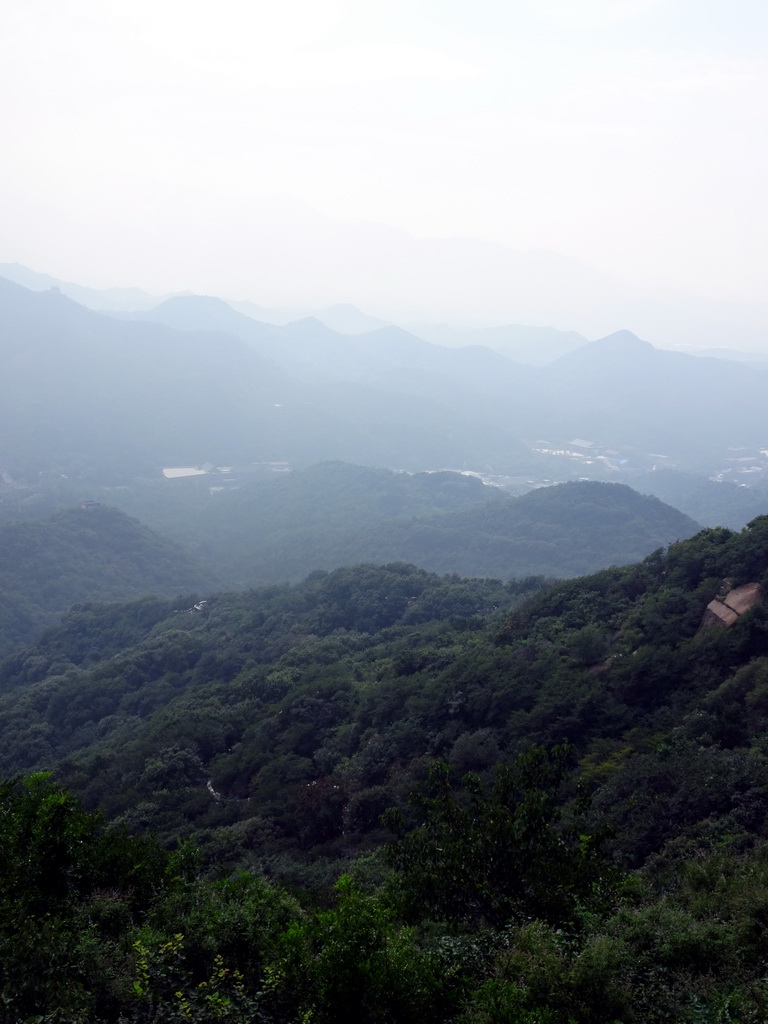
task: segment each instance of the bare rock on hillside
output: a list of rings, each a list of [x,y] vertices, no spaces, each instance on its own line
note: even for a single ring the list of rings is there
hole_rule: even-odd
[[[737,587],[733,587],[726,581],[715,599],[709,603],[702,619],[702,627],[709,626],[729,627],[742,615],[757,603],[762,594],[760,585],[755,582],[745,584]]]

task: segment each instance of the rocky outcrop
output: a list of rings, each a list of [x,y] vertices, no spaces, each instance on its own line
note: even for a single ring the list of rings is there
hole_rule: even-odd
[[[748,583],[734,588],[729,580],[725,580],[716,598],[709,603],[702,619],[701,627],[710,626],[729,627],[743,614],[759,601],[762,595],[761,586],[757,583]]]

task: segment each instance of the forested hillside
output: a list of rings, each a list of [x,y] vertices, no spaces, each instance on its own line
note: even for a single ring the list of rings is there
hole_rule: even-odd
[[[209,591],[215,586],[244,587],[299,578],[312,571],[361,562],[408,561],[428,569],[507,579],[538,575],[562,577],[639,558],[661,545],[695,532],[695,523],[674,509],[623,486],[586,482],[543,489],[515,499],[471,476],[454,473],[402,474],[338,463],[322,465],[225,494],[210,495],[207,485],[163,492],[158,501],[139,500],[165,538],[123,513],[91,501],[48,517],[0,524],[0,655],[35,637],[74,603]]]
[[[700,528],[692,519],[653,497],[642,496],[623,484],[580,481],[532,490],[523,496],[410,523],[389,523],[374,537],[364,533],[347,539],[348,551],[356,556],[344,559],[346,563],[370,559],[375,552],[374,560],[411,560],[434,571],[476,576],[524,577],[535,574],[561,578],[583,575],[611,565],[621,565],[638,560],[657,548],[692,535]]]
[[[120,492],[110,496],[157,530],[184,542],[231,586],[256,585],[300,579],[311,571],[367,562],[405,561],[435,571],[506,579],[531,575],[567,577],[637,560],[659,547],[694,534],[699,527],[693,520],[655,498],[643,497],[625,485],[583,481],[538,489],[516,498],[473,477],[451,472],[407,474],[340,463],[324,463],[274,479],[245,483],[238,489],[211,496],[207,479],[173,481],[134,496]]]
[[[171,595],[209,588],[217,579],[215,571],[206,570],[182,547],[154,533],[136,520],[110,508],[92,504],[60,512],[47,519],[0,524],[0,653],[6,653],[19,643],[26,642],[57,621],[67,608],[82,601],[119,601],[151,594]]]
[[[77,608],[39,643],[2,663],[2,769],[7,775],[47,767],[90,807],[100,807],[125,831],[107,855],[101,826],[43,781],[5,790],[5,893],[29,892],[29,921],[41,912],[29,873],[44,855],[63,865],[52,904],[56,957],[92,966],[70,975],[65,1004],[84,1007],[94,1020],[210,1019],[213,995],[228,1000],[225,1019],[289,1022],[302,1012],[317,1020],[538,1022],[761,1021],[765,1004],[763,909],[768,903],[764,848],[768,755],[764,745],[768,650],[768,516],[739,534],[712,528],[636,564],[553,586],[440,577],[401,564],[316,573],[301,584],[213,598],[185,610],[163,601]],[[50,983],[30,978],[29,943],[6,913],[0,952],[7,965],[6,1002],[28,1011],[51,1006]],[[129,837],[152,828],[170,845],[193,830],[210,880],[197,879],[193,860],[167,867],[167,853]],[[726,628],[704,613],[715,598],[737,607]],[[331,896],[329,886],[342,870],[353,875]],[[22,854],[22,836],[34,834],[36,854]],[[55,841],[50,831],[54,813],[62,823]]]
[[[705,609],[727,580],[765,584],[768,522],[764,516],[741,535],[712,529],[638,564],[551,587],[513,614],[504,611],[542,583],[442,578],[401,564],[315,573],[300,585],[211,597],[197,609],[155,599],[124,606],[81,605],[37,644],[8,658],[2,666],[2,768],[5,773],[55,767],[66,759],[65,777],[89,802],[152,824],[171,834],[192,818],[215,830],[221,814],[259,818],[282,850],[363,846],[383,807],[401,798],[409,779],[418,778],[427,757],[445,757],[462,771],[483,769],[535,742],[550,744],[569,738],[607,785],[635,793],[654,779],[645,738],[673,732],[682,754],[665,768],[687,772],[680,785],[642,805],[639,823],[632,802],[612,801],[612,815],[623,816],[621,854],[637,864],[685,823],[695,826],[708,815],[707,767],[717,762],[716,807],[721,812],[723,772],[745,768],[732,752],[760,737],[756,703],[748,716],[728,694],[758,686],[766,624],[762,603],[728,629],[699,629]],[[684,816],[677,802],[698,783],[697,761],[704,788]],[[212,801],[204,777],[226,800]],[[761,762],[754,751],[745,785]],[[739,799],[740,785],[732,784],[727,805]]]

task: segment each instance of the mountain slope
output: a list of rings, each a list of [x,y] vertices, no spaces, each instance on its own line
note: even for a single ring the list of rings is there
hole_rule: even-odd
[[[356,337],[336,333],[312,317],[280,327],[256,323],[215,299],[195,297],[172,299],[160,311],[185,328],[183,332],[146,320],[138,322],[100,315],[55,292],[37,293],[0,281],[0,352],[5,370],[0,385],[0,467],[24,482],[67,475],[120,482],[159,473],[161,466],[289,461],[301,465],[329,459],[418,470],[449,466],[486,473],[551,476],[543,467],[555,466],[536,439],[549,437],[558,451],[573,438],[586,438],[612,454],[613,471],[649,468],[663,455],[675,466],[713,473],[728,465],[732,448],[742,446],[760,463],[768,442],[763,412],[766,374],[735,363],[659,351],[624,331],[581,347],[545,367],[522,367],[490,349],[438,347],[391,326]],[[216,332],[189,328],[219,323],[227,328]]]
[[[126,319],[156,322],[182,331],[225,331],[245,341],[276,365],[307,380],[354,381],[407,389],[412,375],[430,373],[432,390],[439,393],[442,376],[460,382],[467,394],[473,389],[498,391],[519,385],[527,372],[492,349],[469,343],[463,348],[450,348],[429,342],[396,326],[384,325],[353,335],[333,329],[316,317],[310,316],[279,326],[259,322],[237,311],[220,299],[206,296],[178,296],[167,300],[150,310],[122,315]]]
[[[363,384],[393,394],[414,396],[424,401],[438,399],[477,425],[483,424],[485,433],[477,450],[498,466],[502,463],[501,450],[491,439],[510,431],[530,448],[538,437],[558,437],[561,445],[574,437],[594,439],[608,449],[620,449],[632,468],[652,463],[649,453],[663,453],[679,464],[711,472],[727,464],[731,448],[745,446],[753,450],[768,444],[761,403],[768,372],[732,362],[659,350],[625,329],[586,344],[579,336],[539,330],[540,338],[521,328],[501,355],[502,329],[487,332],[491,347],[482,347],[484,332],[468,333],[474,344],[451,348],[430,343],[392,326],[353,337],[339,335],[310,317],[278,329],[254,323],[220,303],[217,322],[210,300],[180,297],[140,316],[157,316],[187,330],[194,323],[199,306],[199,325],[233,330],[242,338],[249,338],[265,356],[293,374],[334,384]],[[525,362],[532,360],[524,345],[540,350],[537,367],[512,363],[514,338],[519,336]],[[343,391],[334,390],[333,401],[343,406],[346,400]],[[734,414],[722,417],[722,409],[732,409]]]
[[[0,277],[4,278],[33,291],[59,290],[79,304],[97,310],[133,310],[141,308],[149,308],[157,304],[158,296],[149,294],[137,288],[124,288],[94,289],[37,272],[17,263],[0,263]]]
[[[244,1020],[392,1021],[401,1024],[491,1022],[631,1024],[765,1021],[766,793],[768,789],[768,611],[763,597],[726,628],[707,626],[702,613],[716,594],[728,601],[730,584],[768,587],[768,516],[739,534],[711,529],[635,565],[560,584],[513,608],[521,594],[492,581],[439,578],[403,565],[315,574],[300,585],[216,598],[183,613],[159,601],[76,609],[37,645],[0,665],[0,764],[5,771],[50,766],[75,791],[114,819],[107,828],[43,776],[0,786],[3,864],[2,962],[8,1021],[64,1013],[79,1021],[103,1004],[102,1020],[220,1016],[222,1007]],[[175,854],[141,834],[156,829]],[[197,846],[176,841],[194,830]]]
[[[725,463],[733,446],[761,447],[766,436],[765,418],[761,410],[759,395],[765,391],[768,374],[734,363],[657,349],[627,331],[621,331],[582,347],[559,358],[548,369],[546,379],[550,394],[537,424],[544,431],[559,431],[563,437],[597,438],[611,447],[665,453],[692,466]]]
[[[531,575],[566,577],[582,575],[610,565],[620,565],[637,560],[657,548],[692,535],[700,528],[692,519],[657,500],[644,498],[625,485],[583,481],[543,488],[475,510],[462,510],[413,525],[392,524],[379,539],[387,561],[394,558],[414,561],[433,571],[520,578]]]
[[[723,830],[752,838],[762,835],[768,760],[764,751],[767,611],[764,599],[740,614],[729,628],[703,626],[706,606],[733,584],[768,585],[768,517],[762,517],[740,534],[711,529],[638,563],[558,585],[519,605],[527,586],[440,577],[407,566],[361,567],[314,574],[300,585],[211,598],[198,610],[184,611],[159,601],[77,609],[35,646],[12,656],[0,668],[0,767],[5,773],[55,766],[83,794],[133,826],[150,823],[172,836],[194,822],[209,843],[244,864],[269,854],[342,856],[377,839],[379,814],[425,772],[425,757],[445,757],[459,769],[483,771],[535,743],[556,744],[566,736],[575,744],[600,814],[621,825],[614,843],[617,854],[637,864],[680,835],[716,843]],[[212,800],[205,778],[224,801]],[[251,825],[227,832],[236,821]]]
[[[217,461],[225,452],[258,448],[246,440],[256,426],[274,419],[274,400],[286,390],[283,376],[242,342],[225,335],[183,335],[156,325],[123,323],[83,308],[57,292],[34,293],[0,279],[3,374],[0,383],[0,459],[6,466],[21,467],[29,477],[34,470],[68,472],[98,471],[126,478],[168,463],[205,461],[204,455]]]
[[[725,526],[732,529],[740,529],[757,516],[768,513],[768,490],[738,485],[730,482],[721,482],[670,470],[661,469],[651,473],[645,474],[634,480],[633,485],[639,492],[652,494],[689,515],[705,526]]]
[[[180,546],[155,534],[137,521],[111,508],[99,506],[66,510],[48,519],[0,525],[0,653],[5,653],[18,643],[26,642],[59,619],[71,605],[85,601],[123,601],[149,594],[168,596],[211,587],[215,577],[204,569]]]
[[[588,339],[574,331],[562,331],[547,327],[507,324],[496,327],[458,329],[444,324],[419,324],[412,327],[413,333],[434,343],[454,347],[481,346],[495,350],[517,362],[538,366],[549,364],[562,355],[588,343]]]
[[[253,585],[301,578],[311,571],[364,562],[408,561],[432,571],[504,578],[538,575],[562,577],[580,575],[613,564],[626,564],[672,542],[692,535],[699,528],[693,520],[655,498],[643,497],[624,485],[584,481],[535,490],[517,499],[459,474],[419,474],[411,476],[331,463],[304,472],[189,507],[182,535],[235,580]],[[181,522],[178,506],[172,513]],[[162,530],[161,520],[152,523]]]

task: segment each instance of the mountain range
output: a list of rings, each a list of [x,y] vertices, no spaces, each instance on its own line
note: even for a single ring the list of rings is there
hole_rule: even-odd
[[[712,297],[634,287],[565,256],[542,250],[524,252],[472,239],[415,239],[402,232],[362,225],[354,227],[323,221],[287,232],[284,223],[277,232],[268,229],[258,250],[249,245],[251,260],[237,278],[239,295],[231,295],[233,304],[249,316],[279,325],[312,314],[343,333],[357,333],[385,324],[399,324],[430,340],[440,331],[446,344],[452,332],[490,329],[490,337],[500,325],[512,325],[512,336],[523,327],[529,352],[538,330],[556,330],[554,337],[562,343],[573,330],[593,339],[627,326],[661,346],[691,350],[732,349],[755,353],[766,350],[766,304],[723,300]],[[46,275],[14,263],[0,264],[0,275],[35,290],[58,285],[65,294],[95,309],[127,311],[152,308],[159,298],[135,288],[93,289]],[[305,295],[297,297],[297,270],[305,280]]]
[[[8,473],[29,482],[38,472],[127,479],[157,474],[163,465],[231,464],[280,460],[305,465],[330,458],[400,469],[456,468],[491,473],[555,475],[565,465],[552,457],[575,439],[586,439],[595,458],[584,457],[587,474],[623,466],[639,473],[664,457],[670,467],[713,473],[722,469],[738,447],[758,465],[768,442],[763,406],[768,373],[739,364],[660,350],[624,331],[582,346],[541,367],[524,366],[484,347],[449,348],[424,341],[392,326],[357,336],[342,335],[310,318],[282,326],[259,324],[216,299],[178,296],[128,321],[94,312],[53,291],[38,293],[3,280],[0,284],[0,320],[3,361],[0,460]],[[583,475],[572,458],[568,476]]]

